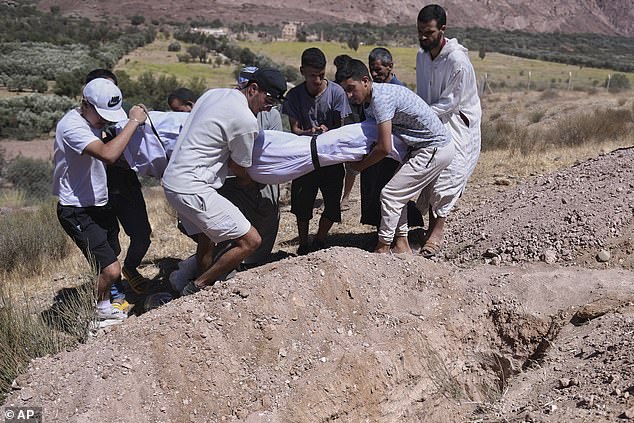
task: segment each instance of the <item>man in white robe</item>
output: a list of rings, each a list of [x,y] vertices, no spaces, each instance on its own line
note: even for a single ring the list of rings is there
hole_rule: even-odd
[[[480,153],[480,126],[482,113],[478,93],[475,72],[465,48],[455,39],[447,39],[444,35],[446,28],[446,14],[443,8],[437,5],[427,5],[419,13],[417,23],[420,48],[416,60],[417,94],[432,108],[450,132],[455,148],[455,156],[452,162],[440,175],[436,183],[423,190],[417,202],[418,208],[423,212],[429,210],[430,219],[426,242],[420,253],[428,258],[438,254],[442,248],[445,220],[464,190],[467,182],[475,167]]]

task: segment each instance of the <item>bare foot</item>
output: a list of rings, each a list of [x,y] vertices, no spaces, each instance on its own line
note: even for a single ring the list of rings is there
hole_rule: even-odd
[[[406,236],[404,237],[400,236],[395,238],[394,242],[393,253],[400,254],[412,254],[412,251],[407,238]]]
[[[390,252],[390,245],[388,244],[383,243],[380,241],[379,241],[376,246],[374,251],[375,253],[384,254],[389,254]]]

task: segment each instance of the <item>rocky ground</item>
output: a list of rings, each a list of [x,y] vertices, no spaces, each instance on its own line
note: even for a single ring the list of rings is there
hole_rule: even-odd
[[[371,247],[370,229],[357,226],[356,215],[349,215],[330,240],[337,246],[302,257],[291,256],[296,247],[291,222],[284,216],[277,261],[245,272],[195,296],[178,299],[117,326],[76,350],[35,360],[27,372],[18,378],[4,405],[43,406],[45,421],[240,422],[516,422],[603,422],[634,419],[634,350],[631,344],[634,331],[634,285],[632,233],[634,218],[634,149],[619,150],[558,172],[521,181],[500,177],[489,183],[475,182],[450,220],[444,256],[429,260],[413,255],[377,255],[348,245]],[[168,244],[171,235],[155,235]]]

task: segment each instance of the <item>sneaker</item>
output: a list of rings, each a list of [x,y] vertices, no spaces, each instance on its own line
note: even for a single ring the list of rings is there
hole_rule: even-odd
[[[307,244],[303,244],[298,247],[297,254],[299,256],[305,255],[309,253],[310,251],[310,249],[308,245]]]
[[[185,286],[181,292],[181,296],[185,296],[194,294],[202,290],[202,288],[200,288],[196,285],[194,281],[192,280]]]
[[[179,262],[177,269],[173,271],[169,276],[169,280],[170,284],[174,290],[178,292],[182,291],[189,281],[196,278],[198,271],[198,267],[195,254],[192,256]]]
[[[144,294],[149,288],[150,280],[141,275],[138,271],[134,270],[133,272],[123,267],[122,269],[122,273],[129,285],[133,292],[137,294]]]
[[[112,307],[113,307],[127,314],[130,308],[130,304],[124,299],[116,299],[112,301]]]
[[[127,313],[126,313],[115,307],[111,305],[110,309],[105,311],[97,309],[97,319],[101,321],[120,321],[120,322],[124,320],[128,317]]]

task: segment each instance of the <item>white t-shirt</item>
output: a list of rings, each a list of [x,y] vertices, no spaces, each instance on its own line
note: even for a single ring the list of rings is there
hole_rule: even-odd
[[[104,163],[93,157],[83,153],[86,146],[92,142],[100,140],[102,130],[91,127],[87,121],[80,115],[79,109],[73,109],[66,113],[58,123],[56,129],[56,135],[54,149],[54,162],[55,166],[53,178],[53,194],[58,196],[60,204],[67,206],[87,207],[94,206],[104,206],[108,201],[107,178]]]
[[[372,118],[379,124],[391,120],[393,134],[400,136],[404,142],[415,148],[428,147],[439,147],[448,144],[450,140],[448,132],[432,109],[416,94],[404,86],[386,83],[372,83],[372,98],[369,105],[365,109],[366,117]]]
[[[251,167],[253,143],[258,133],[257,119],[249,108],[246,98],[241,92],[235,89],[213,89],[206,92],[196,103],[182,130],[163,177],[163,186],[171,191],[179,193],[194,194],[209,188],[220,189],[227,175],[229,158],[242,167]]]

